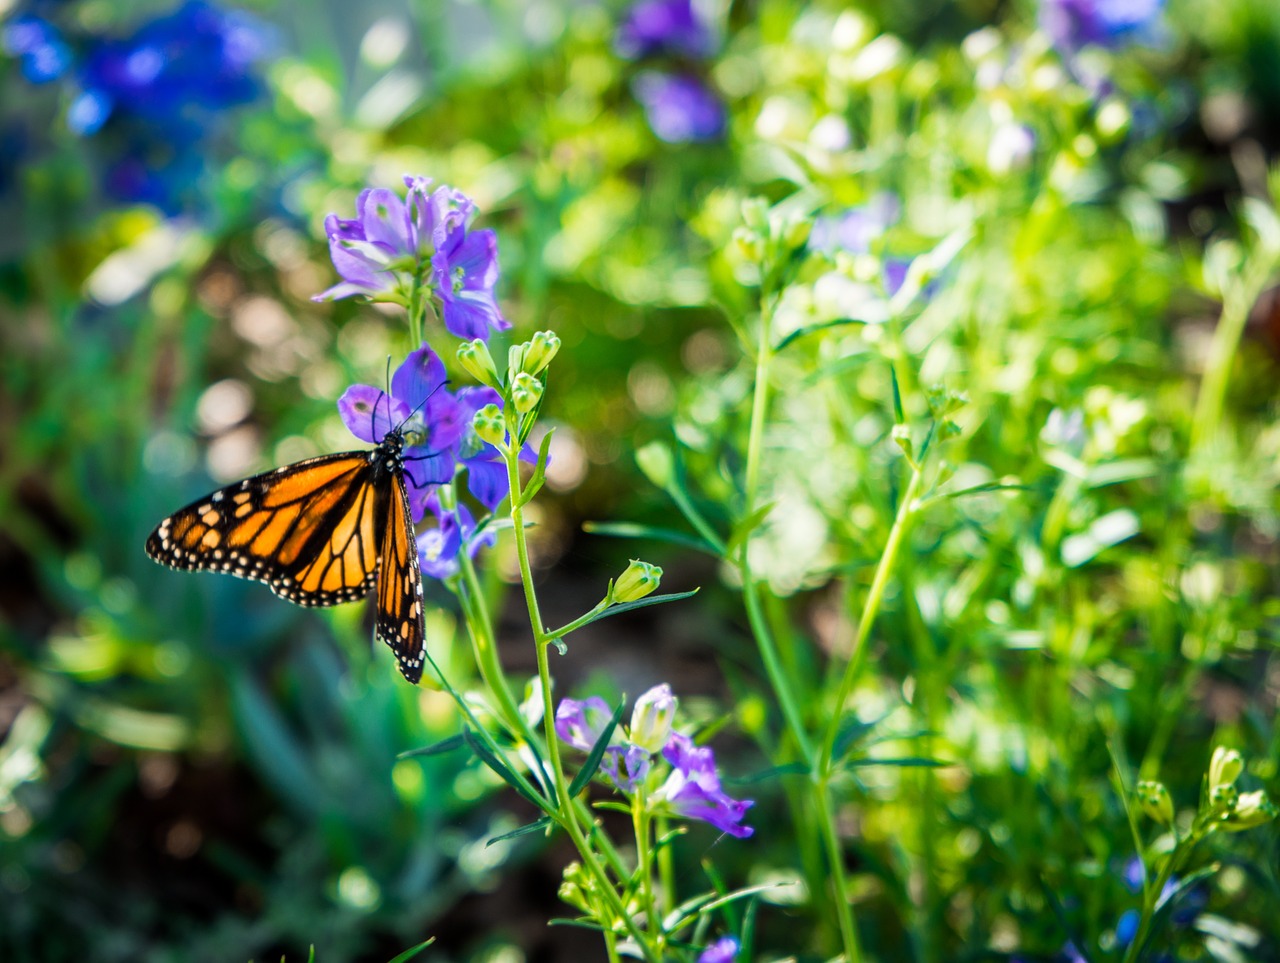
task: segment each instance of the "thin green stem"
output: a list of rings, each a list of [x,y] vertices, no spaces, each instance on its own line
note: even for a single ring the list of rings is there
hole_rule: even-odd
[[[849,898],[847,876],[844,866],[844,858],[827,783],[821,780],[815,783],[813,797],[818,810],[818,820],[832,875],[832,886],[836,912],[846,963],[856,963],[861,959],[859,941]]]
[[[844,708],[849,700],[865,655],[865,647],[883,599],[884,593],[914,515],[917,497],[923,482],[923,466],[913,465],[910,480],[900,499],[896,516],[875,572],[862,612],[843,676],[837,690],[833,711],[824,737],[817,771],[825,781],[829,775],[835,746],[840,730]]]
[[[649,818],[642,787],[633,794],[632,805],[633,826],[636,840],[640,898],[645,907],[648,929],[651,937],[656,943],[655,949],[661,954],[663,947],[662,931],[657,909],[653,885],[652,862]]]
[[[1143,949],[1149,937],[1156,910],[1166,886],[1177,868],[1203,836],[1203,830],[1198,826],[1194,826],[1187,836],[1178,840],[1153,884],[1148,885],[1148,881],[1144,877],[1144,896],[1142,914],[1137,933],[1128,948],[1123,959],[1123,963],[1136,963],[1141,957]]]
[[[667,841],[657,850],[657,857],[660,882],[663,895],[662,909],[669,911],[677,905],[677,895],[674,864],[671,845]],[[659,815],[656,820],[656,832],[659,840],[666,840],[670,830],[668,821],[666,817]]]
[[[530,742],[534,741],[532,732],[519,707],[501,666],[497,651],[496,641],[487,604],[471,559],[465,550],[459,553],[464,592],[468,598],[463,607],[468,614],[467,623],[479,672],[483,680],[496,699],[504,722],[512,733],[520,735]]]
[[[608,607],[610,603],[608,599],[604,599],[587,613],[557,629],[546,633],[548,639],[554,640],[563,638],[590,622]]]
[[[627,929],[646,959],[657,963],[659,958],[632,917],[628,914],[595,851],[584,836],[578,821],[578,810],[570,796],[555,730],[550,671],[547,652],[552,638],[546,633],[534,587],[522,509],[523,493],[519,473],[518,446],[511,445],[504,450],[510,490],[511,519],[513,523],[520,574],[535,645],[539,680],[544,704],[543,723],[548,759],[559,805],[559,821],[569,834],[587,869],[595,879],[609,908]],[[517,425],[509,424],[510,434],[515,437]]]

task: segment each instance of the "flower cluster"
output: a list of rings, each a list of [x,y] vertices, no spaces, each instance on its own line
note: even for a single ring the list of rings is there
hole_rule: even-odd
[[[646,70],[636,76],[633,83],[633,93],[644,109],[648,123],[658,138],[669,143],[687,143],[717,140],[723,136],[726,124],[725,107],[701,76],[685,67],[678,70]],[[709,24],[690,0],[641,0],[629,9],[615,36],[615,48],[621,57],[634,60],[668,56],[702,61],[714,53],[718,41]]]
[[[424,285],[438,298],[445,327],[458,337],[487,339],[491,330],[504,330],[511,326],[498,309],[494,289],[499,274],[496,236],[492,230],[469,231],[468,226],[476,207],[461,191],[442,185],[431,191],[429,178],[406,176],[407,197],[403,200],[388,188],[365,189],[356,200],[356,218],[345,220],[332,213],[324,221],[332,259],[342,281],[313,299],[332,300],[361,294],[371,300],[410,305],[415,289]]]
[[[1164,0],[1042,0],[1040,8],[1041,25],[1058,50],[1066,54],[1073,54],[1086,45],[1116,48],[1150,39],[1158,29]]]
[[[192,186],[204,171],[208,140],[220,116],[229,108],[253,101],[262,90],[255,68],[273,46],[267,29],[249,15],[223,10],[201,0],[189,0],[175,11],[142,24],[132,35],[122,38],[92,35],[68,38],[50,21],[31,15],[18,16],[5,26],[1,38],[6,51],[19,58],[23,74],[31,83],[47,83],[67,76],[73,89],[65,123],[78,136],[95,136],[95,147],[103,157],[102,178],[104,192],[117,200],[152,204],[171,216],[190,206]]]
[[[711,748],[696,746],[689,737],[673,730],[677,701],[669,685],[662,684],[643,693],[634,706],[630,724],[607,748],[600,768],[615,786],[630,797],[641,791],[659,810],[708,822],[721,831],[740,838],[751,836],[753,829],[742,822],[753,801],[732,799],[723,791]],[[589,752],[605,733],[612,715],[606,703],[596,696],[583,700],[563,699],[555,715],[555,730],[562,741],[584,752]],[[658,756],[669,765],[664,779],[655,766]]]

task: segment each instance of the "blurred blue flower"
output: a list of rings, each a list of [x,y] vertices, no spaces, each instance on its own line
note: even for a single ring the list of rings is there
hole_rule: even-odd
[[[709,26],[698,14],[691,0],[642,0],[630,7],[616,34],[615,47],[620,56],[632,59],[667,53],[699,57],[708,56],[715,51],[716,40]]]
[[[57,30],[52,25],[38,17],[26,15],[17,17],[5,24],[0,34],[0,41],[6,53],[19,58],[21,70],[25,78],[33,84],[42,84],[56,79],[64,74],[72,62],[71,51]]]
[[[413,519],[416,523],[424,516],[432,487],[452,479],[455,465],[453,450],[465,428],[457,401],[446,391],[440,390],[446,382],[446,368],[437,355],[425,345],[409,355],[393,374],[390,393],[367,385],[352,385],[338,400],[339,413],[345,425],[360,441],[379,444],[389,431],[399,425],[405,436],[405,477]]]
[[[440,505],[437,492],[433,490],[424,501],[426,512],[434,517],[437,523],[435,527],[422,532],[417,538],[420,565],[422,573],[435,579],[445,579],[457,574],[460,568],[458,556],[464,545],[469,555],[474,556],[482,546],[492,546],[496,540],[496,533],[488,532],[479,538],[473,538],[476,526],[474,517],[466,506],[459,503],[453,512],[445,511]]]
[[[1116,940],[1119,946],[1128,946],[1136,936],[1139,927],[1141,915],[1137,909],[1130,909],[1121,914],[1116,926]]]
[[[556,709],[555,729],[559,739],[582,752],[589,752],[604,733],[612,716],[612,712],[602,698],[592,696],[584,700],[564,698]],[[622,748],[621,743],[616,748]]]
[[[222,10],[199,0],[189,0],[170,15],[149,21],[127,40],[98,40],[90,47],[78,74],[82,92],[68,116],[72,129],[81,134],[93,134],[118,110],[156,123],[198,124],[209,114],[255,99],[262,89],[252,67],[267,54],[270,45],[265,29],[254,19],[243,13]]]
[[[649,126],[658,138],[668,143],[684,143],[714,141],[723,137],[727,120],[724,106],[712,91],[697,77],[646,71],[636,76],[633,85],[635,96],[644,109]]]
[[[1088,44],[1116,48],[1135,42],[1148,41],[1154,36],[1165,0],[1041,0],[1040,19],[1042,27],[1059,50],[1071,54]]]
[[[733,963],[740,948],[738,941],[734,937],[724,936],[709,946],[697,957],[697,963]]]
[[[672,771],[658,794],[670,807],[683,816],[707,821],[723,832],[739,838],[749,837],[755,831],[750,827],[742,825],[746,812],[754,803],[749,800],[734,800],[723,792],[715,765],[714,755],[710,747],[696,747],[690,738],[674,732],[661,754],[672,766]]]

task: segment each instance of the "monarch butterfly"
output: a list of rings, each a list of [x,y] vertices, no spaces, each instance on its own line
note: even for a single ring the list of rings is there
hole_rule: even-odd
[[[327,606],[363,598],[376,585],[375,635],[392,648],[403,676],[415,685],[422,675],[425,637],[421,576],[414,528],[404,476],[405,433],[393,426],[372,451],[345,452],[312,458],[245,479],[206,496],[161,521],[146,541],[147,555],[174,569],[222,572],[266,583],[276,595],[302,606]]]

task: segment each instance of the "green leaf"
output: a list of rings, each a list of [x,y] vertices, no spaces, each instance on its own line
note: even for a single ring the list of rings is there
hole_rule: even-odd
[[[624,704],[620,703],[614,712],[609,723],[590,751],[584,765],[572,782],[569,788],[570,799],[583,790],[598,770],[609,745],[609,741],[623,714]]]
[[[481,760],[487,766],[528,801],[544,812],[556,806],[554,799],[549,805],[547,800],[540,797],[524,786],[507,764],[494,754],[471,730],[467,728],[463,734],[467,744]]]
[[[405,751],[398,754],[396,759],[404,759],[416,757],[424,757],[442,754],[454,751],[468,744],[464,733],[459,733],[428,746]]]
[[[700,589],[694,589],[686,592],[657,595],[651,595],[634,601],[617,604],[603,610],[581,625],[586,625],[604,618],[641,608],[685,599],[697,594]]]
[[[748,516],[735,525],[730,539],[725,548],[725,556],[732,556],[760,525],[772,510],[776,502],[770,501],[759,506]]]
[[[811,325],[805,326],[794,331],[782,338],[773,349],[775,353],[780,352],[801,338],[813,333],[836,327],[854,325],[865,325],[869,322],[860,319],[850,318],[842,318]]]
[[[741,889],[722,896],[715,892],[705,893],[687,900],[675,908],[663,921],[663,931],[673,932],[697,915],[706,913],[723,905],[772,889],[796,885],[794,881],[772,882]]]
[[[496,843],[512,839],[543,830],[552,825],[552,820],[548,815],[532,822],[521,826],[514,830],[504,834],[490,838],[486,843],[486,848]]]
[[[583,918],[574,919],[562,918],[552,918],[547,921],[547,925],[552,926],[566,926],[591,930],[597,932],[603,932],[603,928],[598,924]]]
[[[846,768],[858,768],[878,765],[909,768],[908,767],[936,768],[952,766],[956,763],[922,757],[888,757],[884,758],[868,757],[864,757],[845,761],[842,765]]]
[[[893,407],[895,420],[895,424],[905,424],[906,420],[902,403],[899,381],[894,367],[890,365]]]
[[[725,776],[721,778],[723,782],[735,785],[747,785],[762,782],[783,776],[807,774],[809,770],[808,765],[802,762],[794,762],[775,766],[743,777],[733,777]]]
[[[537,464],[534,472],[524,489],[521,500],[521,506],[526,505],[533,499],[543,486],[545,482],[545,475],[549,454],[549,448],[555,429],[551,428],[545,434],[540,444],[537,459]]]
[[[841,722],[833,748],[833,756],[837,759],[843,757],[850,747],[885,719],[889,713],[884,713],[870,721],[863,721],[854,714],[850,712]]]
[[[718,558],[720,554],[714,546],[694,535],[674,530],[632,523],[617,523],[589,521],[583,523],[582,527],[585,532],[610,537],[647,539],[674,544],[700,551]]]
[[[410,948],[393,958],[389,963],[406,963],[436,941],[436,937],[433,936],[415,946]]]

